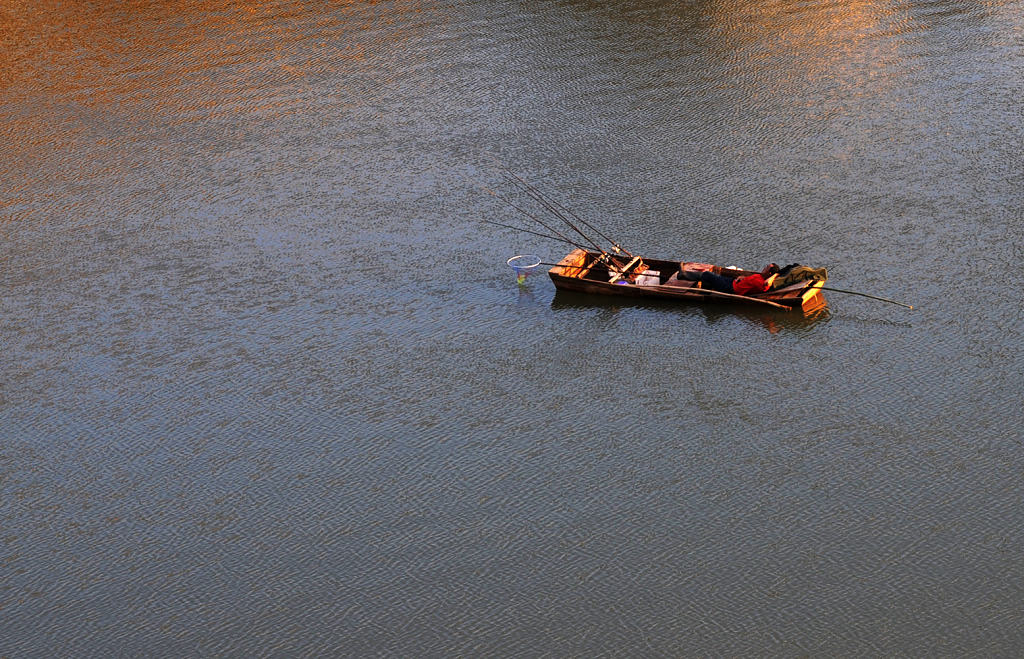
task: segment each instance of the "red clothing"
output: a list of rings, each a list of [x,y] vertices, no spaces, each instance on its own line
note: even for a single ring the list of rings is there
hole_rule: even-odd
[[[749,295],[753,293],[761,293],[767,291],[768,285],[762,275],[757,274],[746,276],[735,279],[733,283],[733,290],[735,294],[742,295]]]

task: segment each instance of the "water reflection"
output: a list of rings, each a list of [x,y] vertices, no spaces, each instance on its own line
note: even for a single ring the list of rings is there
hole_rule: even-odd
[[[516,299],[517,305],[532,307],[536,304],[536,298],[532,290],[529,283],[517,286],[517,294]]]

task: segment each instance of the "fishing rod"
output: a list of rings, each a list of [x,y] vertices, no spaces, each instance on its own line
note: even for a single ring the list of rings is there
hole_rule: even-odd
[[[585,225],[611,244],[616,252],[621,251],[630,257],[634,255],[622,248],[619,244],[590,223],[556,200],[552,199],[551,203],[568,213],[579,222]],[[499,162],[499,166],[509,175],[513,177],[529,189],[534,191],[538,195],[542,197],[541,193]],[[551,210],[554,212],[571,226],[573,226],[566,218],[555,210]]]
[[[585,247],[570,239],[560,232],[525,210],[486,187],[466,179],[492,196],[500,200],[555,234],[557,237],[518,227],[486,220],[481,221],[488,223],[525,232],[566,243],[585,251],[590,251]],[[616,262],[615,258],[598,245],[593,245],[601,254],[597,262],[623,268],[622,264]],[[585,234],[580,233],[586,238]]]
[[[856,295],[897,305],[913,310],[913,306],[885,298],[864,293],[853,291],[822,286],[820,290],[824,290],[855,295]]]
[[[550,226],[532,214],[516,205],[488,188],[482,188],[489,194],[505,203],[527,217],[533,220],[549,231],[555,234],[562,241],[584,249],[583,247],[570,240],[558,230]],[[602,253],[605,251],[598,248]]]
[[[608,241],[616,252],[620,251],[630,257],[635,256],[624,248],[616,241],[613,240],[598,229],[577,215],[571,210],[561,204],[557,200],[553,200],[553,202],[561,207],[576,219],[598,233],[603,238]]]
[[[564,223],[587,242],[595,249],[602,252],[606,251],[592,237],[586,234],[577,226],[573,223],[544,197],[531,190],[525,190],[528,196]],[[506,177],[506,180],[514,183],[514,180]]]
[[[527,193],[531,197],[564,222],[577,233],[584,238],[596,249],[603,252],[604,251],[597,242],[587,235],[576,225],[572,222],[551,202],[535,188],[506,168],[503,168],[506,175],[506,179],[519,184]]]
[[[549,239],[561,242],[565,242],[587,253],[592,253],[587,248],[582,246],[575,242],[564,238],[560,238],[546,234],[515,226],[484,219],[480,219],[481,222],[528,233]],[[609,267],[623,268],[621,264],[615,262],[610,255],[602,251],[600,256],[591,266],[599,263],[603,264]],[[566,268],[583,269],[588,266],[567,266],[555,263],[538,262],[536,265],[541,265],[553,267],[558,266]]]
[[[561,232],[547,224],[532,214],[499,195],[492,190],[463,176],[463,178],[473,185],[510,206],[522,214],[536,222],[549,231],[555,234],[557,238],[552,236],[531,231],[518,227],[491,222],[490,223],[526,232],[567,243],[581,249],[587,250],[586,248],[569,239]]]
[[[537,200],[581,235],[585,237],[594,247],[603,253],[605,252],[593,239],[587,236],[565,216],[558,209],[568,213],[579,222],[595,232],[606,241],[612,245],[613,251],[617,254],[621,252],[632,258],[634,255],[620,246],[616,241],[612,239],[588,221],[580,217],[570,209],[556,200],[546,198],[540,191],[517,175],[509,168],[492,155],[486,154],[493,164],[522,185]]]
[[[585,251],[589,251],[584,247],[570,240],[553,236],[546,234],[515,226],[482,219],[482,222],[498,226],[528,233],[549,239],[567,243],[577,248]],[[541,263],[537,265],[558,265],[556,264],[551,264]]]

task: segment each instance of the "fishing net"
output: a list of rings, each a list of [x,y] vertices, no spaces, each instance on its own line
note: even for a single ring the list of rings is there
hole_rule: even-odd
[[[517,255],[507,260],[507,264],[514,270],[518,285],[524,285],[527,277],[531,273],[540,265],[541,261],[540,257],[533,255]]]

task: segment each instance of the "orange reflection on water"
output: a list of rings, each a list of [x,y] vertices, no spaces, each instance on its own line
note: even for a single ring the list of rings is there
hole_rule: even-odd
[[[128,105],[130,114],[142,113],[161,117],[216,108],[232,113],[285,108],[306,90],[301,81],[308,76],[347,71],[346,67],[366,61],[375,44],[367,39],[368,28],[383,24],[366,2],[335,3],[326,11],[316,12],[293,0],[242,4],[220,0],[200,2],[172,2],[71,3],[54,1],[11,0],[0,13],[0,43],[4,60],[0,70],[0,87],[13,99],[44,95],[103,109]],[[255,100],[254,95],[265,100],[268,87],[298,85],[269,103]],[[384,23],[393,25],[401,18],[391,15]],[[175,94],[188,87],[188,99]],[[389,12],[402,14],[400,4]],[[195,84],[205,88],[197,94]]]
[[[743,72],[769,88],[808,83],[836,85],[846,93],[857,94],[860,86],[870,79],[888,77],[881,74],[899,59],[898,40],[884,37],[899,33],[909,28],[907,16],[899,4],[890,0],[848,0],[841,2],[793,2],[789,0],[777,0],[765,2],[746,2],[742,0],[720,0],[710,5],[710,17],[723,38],[722,48],[729,52]]]
[[[6,221],[19,219],[29,206],[54,216],[66,210],[60,185],[104,185],[99,181],[130,178],[143,151],[164,151],[171,161],[198,147],[192,131],[212,126],[211,134],[245,129],[253,121],[269,121],[301,111],[312,117],[320,107],[342,106],[346,100],[345,77],[354,69],[367,70],[375,49],[400,47],[414,28],[388,29],[401,23],[404,11],[416,11],[416,1],[393,5],[383,20],[368,2],[339,2],[319,11],[295,0],[239,3],[226,0],[94,3],[47,0],[7,0],[0,11],[0,139],[4,144],[0,180],[8,181],[0,195],[0,215]],[[170,134],[184,125],[189,130],[177,135]]]

